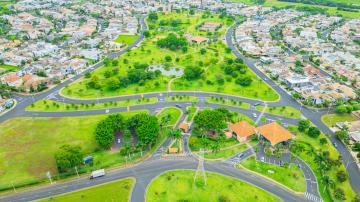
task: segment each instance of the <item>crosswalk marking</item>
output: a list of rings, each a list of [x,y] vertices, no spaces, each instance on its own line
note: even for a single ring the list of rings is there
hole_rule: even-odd
[[[320,202],[324,202],[321,198],[310,193],[306,192],[304,193],[306,194],[304,194],[306,198],[312,200],[310,201]]]

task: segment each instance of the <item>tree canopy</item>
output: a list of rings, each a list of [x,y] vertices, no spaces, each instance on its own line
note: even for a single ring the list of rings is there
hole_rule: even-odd
[[[175,34],[171,33],[170,33],[166,38],[158,40],[157,43],[157,45],[161,48],[167,48],[173,51],[180,49],[187,46],[188,44],[186,38],[182,37],[177,37]]]
[[[198,113],[194,118],[194,123],[201,129],[205,132],[206,131],[211,131],[216,133],[217,132],[225,128],[226,128],[226,124],[225,119],[226,121],[226,115],[223,111],[215,109],[215,110],[206,109]]]
[[[148,114],[142,113],[143,114],[138,114],[134,116],[128,120],[128,125],[129,129],[135,131],[136,134],[138,139],[138,143],[145,146],[151,144],[155,143],[157,139],[159,134],[160,128],[157,117]]]
[[[83,155],[83,153],[80,146],[64,145],[60,147],[60,149],[55,154],[55,159],[59,172],[63,172],[69,169],[79,165],[82,163]]]
[[[113,114],[115,115],[110,115],[105,119],[100,122],[96,127],[95,132],[95,138],[97,142],[101,149],[109,149],[114,139],[114,133],[119,130],[123,130],[125,127],[125,120],[123,116],[119,114]]]
[[[198,67],[186,67],[184,70],[184,78],[188,80],[192,80],[199,79],[204,72],[204,70],[202,68]]]

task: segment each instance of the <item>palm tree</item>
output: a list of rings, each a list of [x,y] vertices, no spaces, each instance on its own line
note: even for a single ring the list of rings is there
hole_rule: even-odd
[[[334,185],[334,181],[330,179],[330,177],[325,175],[323,177],[322,175],[321,182],[324,184],[324,188],[323,193],[325,190],[326,189],[330,187],[333,187]]]

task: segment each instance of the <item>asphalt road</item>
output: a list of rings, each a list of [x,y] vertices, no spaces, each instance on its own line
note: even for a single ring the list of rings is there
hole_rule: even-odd
[[[192,169],[196,164],[190,161],[151,161],[139,165],[133,168],[116,171],[103,178],[91,181],[84,179],[74,182],[56,185],[49,187],[28,192],[20,193],[1,199],[5,201],[26,201],[58,194],[118,179],[129,176],[135,176],[138,180],[134,190],[132,201],[143,201],[143,197],[145,188],[152,178],[164,171],[171,169]],[[320,117],[327,111],[315,111],[302,106],[285,91],[254,66],[256,60],[246,58],[242,56],[233,44],[232,40],[233,26],[228,31],[226,35],[226,40],[228,45],[233,51],[236,56],[242,58],[245,62],[256,74],[281,95],[281,99],[277,102],[267,102],[267,106],[291,106],[301,110],[304,116],[310,120],[325,133],[329,133],[331,141],[337,144],[339,153],[344,157],[344,162],[350,177],[350,181],[355,192],[360,193],[360,173],[351,155],[343,144],[334,137],[334,135],[327,126],[322,123]],[[86,103],[116,101],[128,99],[138,99],[142,95],[118,96],[120,97],[86,100],[78,100],[66,98],[59,95],[60,89],[80,78],[86,73],[94,70],[104,64],[99,62],[87,70],[76,76],[43,93],[31,96],[14,95],[18,102],[17,106],[11,111],[0,117],[0,123],[10,118],[22,116],[40,117],[49,116],[59,117],[64,116],[83,116],[126,111],[127,107],[122,107],[99,110],[68,112],[30,112],[24,111],[25,107],[38,100],[47,98],[68,103]],[[298,201],[305,199],[301,196],[295,195],[261,178],[237,170],[230,166],[226,166],[219,164],[206,164],[206,169],[210,171],[214,171],[239,178],[258,186],[275,194],[286,201]],[[199,98],[200,102],[196,104],[201,108],[208,107],[212,108],[223,107],[223,105],[211,104],[204,103],[205,97],[221,97],[249,103],[253,105],[257,103],[263,103],[260,101],[215,93],[193,92],[166,92],[164,93],[155,93],[143,94],[144,97],[157,97],[161,100],[165,100],[164,97],[168,96],[181,94],[194,96]],[[167,102],[161,101],[154,104],[135,105],[129,108],[132,110],[143,109],[147,109],[154,113],[165,107],[179,104],[183,110],[192,103],[182,102]],[[233,111],[243,113],[254,119],[253,113],[256,113],[258,117],[261,113],[253,109],[244,109],[227,106],[224,106]],[[263,114],[267,119],[276,120],[280,120],[287,124],[297,124],[298,119],[290,119],[268,114]],[[137,41],[124,50],[110,55],[114,59],[130,49],[136,47],[144,38],[141,34]],[[143,17],[140,22],[142,30],[146,30],[147,26]]]

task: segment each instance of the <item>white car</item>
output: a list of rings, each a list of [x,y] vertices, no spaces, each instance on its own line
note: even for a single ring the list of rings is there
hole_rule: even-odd
[[[256,113],[255,113],[253,113],[253,117],[255,117],[256,119],[257,115]]]
[[[122,143],[121,142],[121,139],[120,138],[117,140],[118,144]]]

